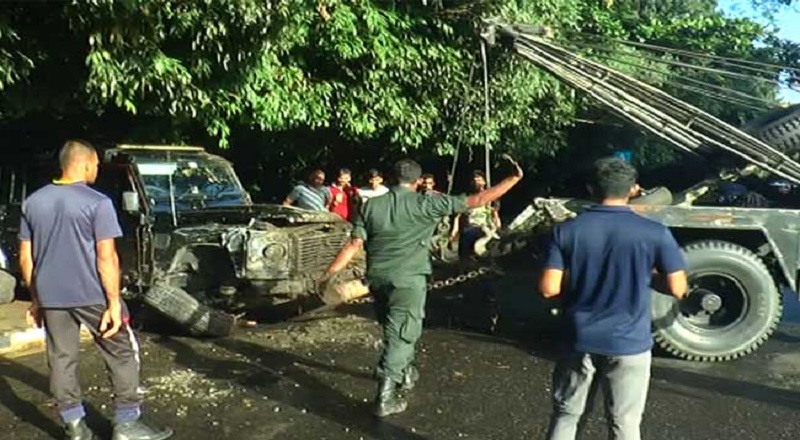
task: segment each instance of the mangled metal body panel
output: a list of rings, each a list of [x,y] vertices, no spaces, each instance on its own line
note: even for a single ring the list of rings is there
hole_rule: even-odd
[[[149,277],[151,285],[157,279],[169,279],[171,283],[187,289],[204,291],[235,288],[237,292],[269,296],[276,295],[286,300],[314,293],[314,278],[322,272],[350,236],[351,225],[335,215],[324,212],[313,212],[279,206],[265,205],[250,205],[234,209],[230,207],[178,214],[178,228],[172,228],[168,218],[156,221],[152,231],[153,254],[153,270]],[[192,283],[190,277],[200,281]]]
[[[709,237],[729,240],[733,242],[746,241],[746,247],[755,249],[762,258],[768,258],[781,278],[781,283],[796,291],[798,271],[800,267],[800,210],[691,206],[659,205],[640,205],[632,204],[631,208],[639,214],[667,225],[680,242],[685,243]],[[539,198],[511,222],[505,237],[517,236],[522,232],[535,234],[549,231],[552,225],[566,221],[576,216],[593,203],[585,200],[562,198]]]

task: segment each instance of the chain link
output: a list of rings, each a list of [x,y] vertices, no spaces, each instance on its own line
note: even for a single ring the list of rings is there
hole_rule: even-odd
[[[450,287],[473,280],[479,277],[492,273],[496,273],[498,271],[488,266],[484,266],[458,275],[441,280],[437,280],[427,284],[427,290],[439,290],[448,287]]]
[[[503,272],[499,269],[487,266],[485,266],[458,275],[441,280],[437,280],[427,284],[427,288],[429,291],[438,290],[455,286],[467,282],[471,281],[488,274],[502,274]],[[366,296],[348,301],[348,304],[360,304],[372,302],[373,301],[372,296],[368,295]]]

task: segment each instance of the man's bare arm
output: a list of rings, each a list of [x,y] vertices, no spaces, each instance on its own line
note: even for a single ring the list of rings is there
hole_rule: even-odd
[[[502,225],[502,223],[499,214],[499,209],[494,209],[493,212],[493,219],[496,229],[501,229]]]
[[[541,294],[546,298],[551,298],[561,294],[564,277],[564,270],[556,269],[545,269],[540,280],[539,287]]]
[[[359,238],[351,238],[349,242],[342,248],[326,271],[324,278],[329,277],[346,267],[362,248],[363,244],[363,240]]]
[[[120,275],[119,260],[114,239],[110,238],[96,242],[96,248],[98,272],[107,300],[109,309],[121,308],[120,287]]]
[[[282,203],[283,206],[291,206],[293,202],[290,198],[286,197]]]
[[[32,253],[32,248],[31,241],[27,240],[20,241],[19,252],[19,261],[21,270],[21,274],[23,281],[28,289],[31,296],[31,304],[26,312],[26,322],[33,327],[41,328],[43,324],[43,316],[40,309],[38,294],[33,278],[34,264]]]
[[[687,295],[688,291],[688,285],[687,276],[685,271],[683,270],[667,274],[666,279],[666,283],[670,294],[672,294],[675,298],[679,299],[683,299]]]
[[[523,172],[519,165],[515,163],[514,164],[515,169],[513,174],[503,180],[498,184],[482,191],[476,194],[471,195],[467,197],[466,202],[468,208],[473,208],[488,205],[488,204],[497,200],[505,194],[521,180],[523,176]]]
[[[666,275],[654,270],[653,275],[652,287],[657,291],[671,295],[678,299],[683,299],[688,292],[688,283],[685,271],[677,271]]]
[[[456,239],[459,236],[461,218],[461,214],[457,214],[454,218],[450,236],[449,236],[451,241]]]
[[[19,250],[19,261],[22,279],[26,286],[29,290],[33,301],[38,303],[38,299],[33,282],[33,275],[34,265],[32,253],[32,245],[31,241],[20,241]]]

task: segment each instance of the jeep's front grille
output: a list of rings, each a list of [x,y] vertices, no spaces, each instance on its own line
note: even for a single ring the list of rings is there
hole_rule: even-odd
[[[302,232],[295,235],[297,254],[297,265],[296,269],[300,274],[305,273],[310,275],[313,272],[324,269],[331,263],[348,239],[350,233],[344,228],[335,228],[331,230],[314,229]]]

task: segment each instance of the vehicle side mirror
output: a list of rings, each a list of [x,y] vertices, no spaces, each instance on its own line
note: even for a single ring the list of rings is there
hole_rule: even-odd
[[[139,196],[137,192],[133,191],[124,191],[122,197],[122,203],[123,211],[130,213],[138,213],[140,209]]]

